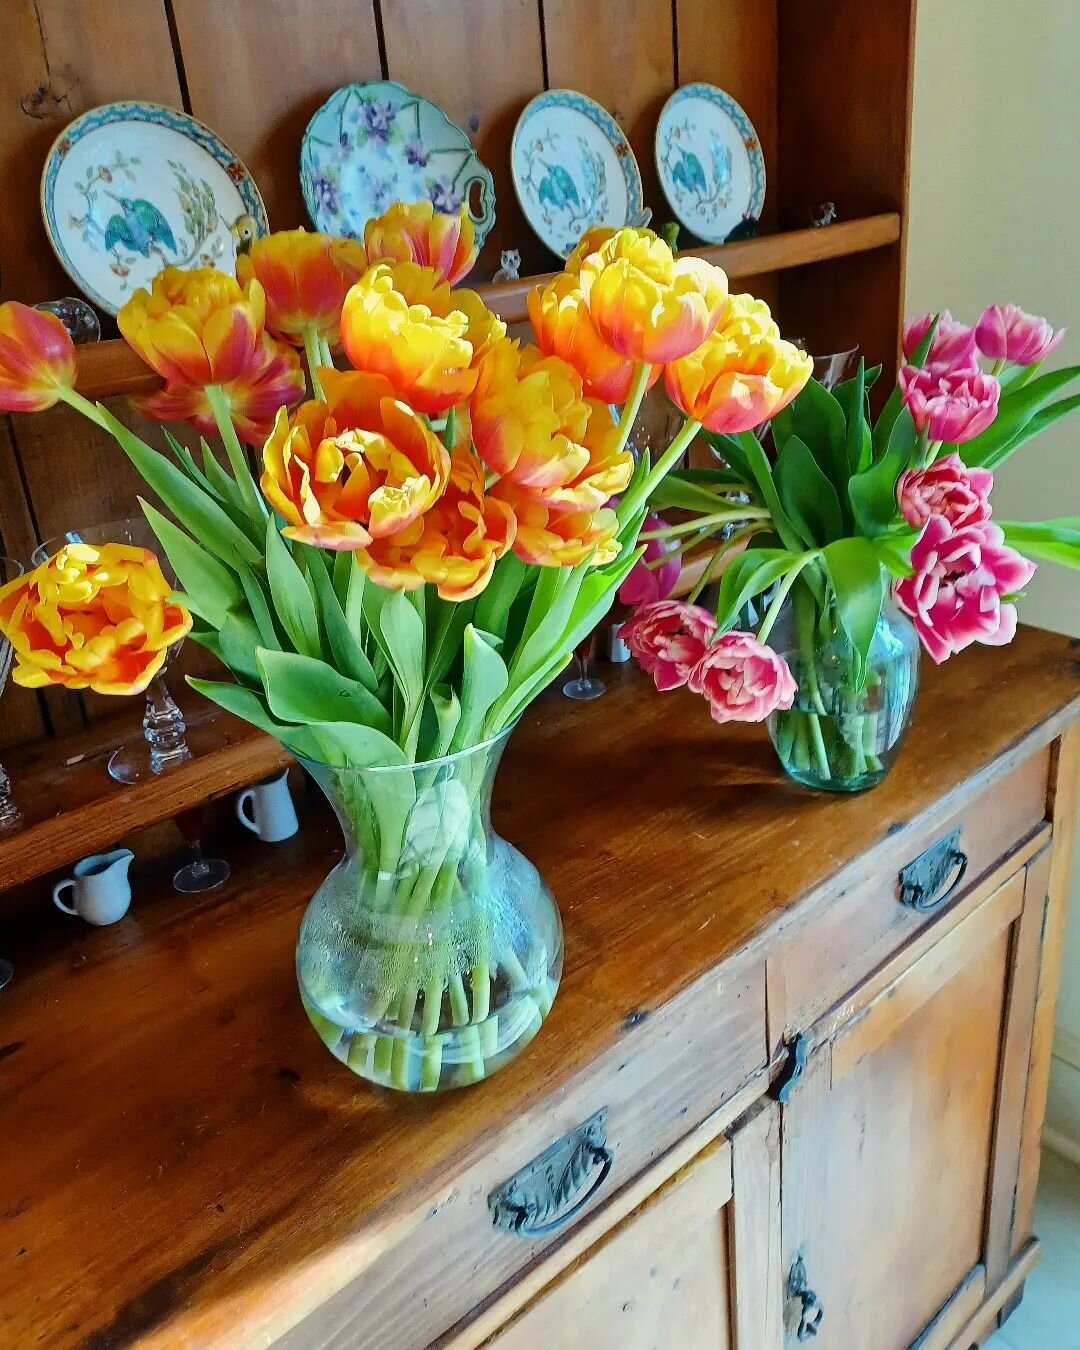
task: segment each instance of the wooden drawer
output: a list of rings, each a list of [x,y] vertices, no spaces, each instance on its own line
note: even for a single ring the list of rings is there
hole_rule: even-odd
[[[921,932],[955,911],[983,878],[1010,857],[1045,819],[1050,753],[1048,748],[1031,757],[957,811],[935,813],[934,818],[898,832],[892,845],[873,859],[866,874],[823,903],[816,915],[784,932],[768,965],[769,1041],[774,1054],[782,1042],[803,1031],[841,1001],[872,972]],[[942,905],[925,913],[900,901],[900,872],[937,842],[959,830],[959,848],[968,859],[962,882]],[[1018,855],[1013,861],[1019,867],[1025,859]]]
[[[591,1069],[586,1079],[539,1103],[502,1135],[487,1157],[459,1174],[415,1211],[411,1222],[386,1238],[367,1270],[288,1332],[278,1344],[297,1350],[342,1350],[362,1343],[366,1350],[407,1350],[428,1345],[452,1326],[481,1312],[486,1300],[569,1234],[583,1218],[595,1216],[655,1160],[675,1146],[725,1103],[741,1097],[746,1103],[766,1086],[764,965],[757,959],[703,980],[625,1034]],[[541,1237],[526,1237],[494,1226],[488,1195],[599,1111],[606,1111],[603,1134],[612,1159],[608,1176],[568,1225]],[[579,1194],[597,1181],[600,1167],[587,1164]]]

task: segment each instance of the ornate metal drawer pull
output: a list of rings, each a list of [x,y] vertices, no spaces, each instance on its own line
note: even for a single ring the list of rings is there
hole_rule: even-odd
[[[960,847],[961,830],[957,828],[952,833],[938,841],[902,869],[899,875],[900,900],[904,904],[920,912],[928,912],[937,908],[959,887],[967,871],[968,857]],[[957,869],[950,884],[945,886],[946,880],[953,869]]]
[[[489,1193],[487,1200],[495,1226],[526,1237],[543,1237],[568,1223],[585,1205],[602,1185],[611,1169],[614,1155],[606,1143],[605,1130],[607,1112],[605,1108],[598,1111],[570,1134],[559,1140],[510,1178]],[[593,1168],[598,1168],[590,1184],[584,1185]]]
[[[788,1289],[791,1296],[799,1302],[799,1320],[796,1332],[797,1339],[801,1342],[817,1336],[824,1316],[824,1309],[816,1293],[808,1287],[806,1267],[801,1254],[794,1263],[789,1274]]]

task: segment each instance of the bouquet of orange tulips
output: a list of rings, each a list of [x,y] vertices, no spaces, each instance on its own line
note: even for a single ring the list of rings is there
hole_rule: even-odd
[[[521,345],[473,291],[456,287],[476,259],[469,219],[441,216],[424,204],[396,207],[368,226],[364,244],[293,231],[258,240],[238,262],[238,275],[166,269],[118,315],[123,337],[164,380],[163,390],[137,400],[144,413],[220,434],[230,469],[224,469],[204,438],[198,458],[170,435],[171,460],[74,389],[74,355],[53,322],[13,304],[0,307],[0,406],[31,411],[64,399],[113,434],[165,508],[143,507],[180,583],[173,601],[191,613],[191,637],[221,658],[232,680],[191,680],[207,697],[279,738],[295,754],[337,776],[330,796],[358,828],[379,912],[422,917],[447,904],[470,870],[463,864],[483,811],[481,773],[455,793],[457,815],[473,824],[432,842],[424,787],[402,793],[352,771],[431,763],[498,737],[567,664],[574,649],[596,626],[644,550],[637,541],[651,493],[721,402],[734,431],[747,429],[794,397],[810,373],[807,361],[771,328],[767,342],[737,321],[747,297],[729,297],[725,273],[701,259],[680,257],[647,229],[591,230],[558,275],[528,299],[537,345]],[[440,1080],[439,1034],[447,1023],[487,1025],[490,993],[508,980],[535,987],[525,961],[474,930],[468,968],[458,971],[448,950],[433,950],[406,977],[373,976],[361,1052],[369,1075],[402,1087]],[[635,461],[627,445],[643,396],[665,370],[688,418],[657,462]],[[304,987],[313,1022],[340,1054],[350,1032],[315,977]],[[743,357],[758,374],[773,370],[772,407],[745,403],[737,377]],[[398,1056],[380,1030],[388,1017],[402,1032],[424,1022],[419,1056]],[[23,615],[0,600],[20,658],[30,660],[36,639],[19,633]],[[403,883],[402,862],[421,823],[425,829],[424,860]],[[490,1026],[469,1052],[469,1076],[482,1076]],[[78,645],[78,621],[66,619],[48,641]],[[259,482],[250,473],[243,442],[262,448]],[[534,1031],[551,998],[536,990]],[[352,368],[336,369],[331,354],[340,347]]]

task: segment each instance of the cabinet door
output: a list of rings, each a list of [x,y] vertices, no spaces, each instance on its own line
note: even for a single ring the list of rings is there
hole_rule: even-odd
[[[785,1316],[786,1346],[814,1337],[814,1346],[836,1350],[945,1346],[1005,1273],[1018,1152],[1016,1089],[1026,1074],[1032,984],[1042,907],[1034,897],[1025,909],[1025,886],[1046,886],[1045,854],[999,887],[914,962],[892,980],[812,1054],[782,1113],[782,1267],[789,1286]]]
[[[722,1139],[678,1174],[589,1251],[487,1344],[500,1350],[661,1350],[677,1345],[682,1350],[727,1350],[734,1345],[730,1321],[728,1210],[732,1197],[731,1146]]]

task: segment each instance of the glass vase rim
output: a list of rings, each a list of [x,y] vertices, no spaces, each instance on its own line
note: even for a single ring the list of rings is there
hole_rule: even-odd
[[[5,584],[9,581],[13,581],[27,573],[27,566],[20,560],[5,554],[0,554],[0,582]],[[4,575],[10,571],[10,575]]]
[[[153,537],[153,530],[148,520],[141,514],[112,518],[102,522],[69,529],[54,535],[40,542],[32,552],[30,560],[32,566],[40,566],[50,558],[62,547],[81,541],[68,537],[72,535],[81,535],[87,532],[102,532],[118,530],[137,525],[144,528]],[[122,541],[111,539],[104,542],[116,543]]]
[[[396,773],[413,773],[444,767],[490,749],[501,742],[505,742],[521,720],[520,715],[504,728],[481,741],[440,757],[392,764],[364,766],[356,765],[337,765],[298,754],[297,759],[302,766],[334,773],[366,776]]]

